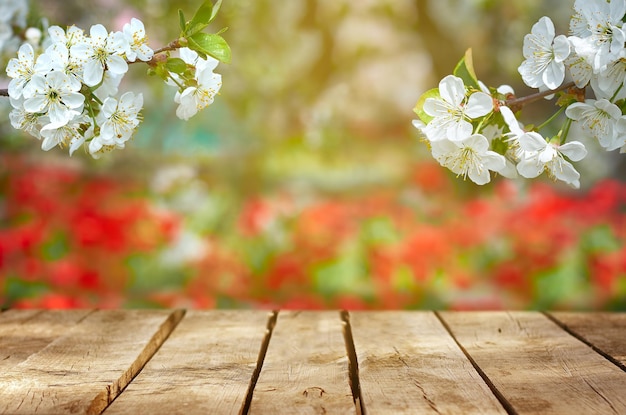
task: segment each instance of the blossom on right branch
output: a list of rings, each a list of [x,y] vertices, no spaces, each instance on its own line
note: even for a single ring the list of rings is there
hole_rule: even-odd
[[[579,188],[581,183],[579,181],[580,175],[569,161],[565,160],[564,155],[573,161],[580,161],[587,155],[587,151],[582,143],[576,141],[572,141],[562,145],[548,142],[539,135],[530,133],[519,136],[519,142],[520,148],[524,151],[521,161],[517,164],[517,168],[520,175],[527,178],[534,178],[539,176],[542,172],[546,171],[550,177],[560,180],[575,188]]]
[[[472,134],[473,128],[470,121],[488,114],[493,110],[493,99],[484,92],[474,92],[466,98],[467,92],[463,80],[453,75],[448,75],[440,81],[439,86],[440,98],[427,98],[424,104],[424,112],[434,119],[425,127],[424,132],[432,142],[446,138],[452,141],[460,141]]]
[[[448,168],[454,173],[464,178],[468,177],[477,184],[482,185],[487,183],[491,180],[489,170],[497,171],[505,168],[505,158],[499,154],[489,150],[489,143],[486,137],[480,134],[474,134],[461,139],[454,141],[447,139],[432,141],[431,144],[433,157],[443,166]]]
[[[566,110],[566,115],[571,119],[575,121],[574,125],[579,128],[587,136],[598,141],[602,147],[609,151],[623,147],[626,143],[626,117],[623,116],[620,108],[616,105],[605,99],[595,100],[589,99],[584,102],[579,102],[571,104]]]
[[[532,27],[531,33],[525,36],[523,47],[523,54],[526,59],[519,68],[519,72],[524,82],[530,87],[535,88],[554,90],[561,85],[565,77],[565,67],[564,62],[568,57],[570,53],[570,45],[567,38],[563,35],[555,36],[555,30],[554,25],[551,19],[544,16]]]

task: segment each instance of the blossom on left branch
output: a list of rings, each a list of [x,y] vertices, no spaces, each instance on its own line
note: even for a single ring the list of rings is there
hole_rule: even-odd
[[[12,79],[7,90],[13,109],[10,116],[14,128],[23,129],[42,141],[42,149],[47,151],[57,146],[69,148],[70,154],[88,141],[87,151],[96,158],[104,151],[123,147],[124,142],[131,138],[138,121],[143,99],[141,94],[135,95],[131,93],[124,94],[119,102],[132,101],[132,111],[122,117],[114,110],[110,110],[111,105],[117,107],[117,86],[128,70],[127,58],[149,60],[154,55],[136,34],[144,25],[136,19],[132,19],[135,29],[122,32],[108,32],[102,24],[92,26],[88,35],[74,26],[65,30],[58,26],[49,27],[48,35],[42,39],[41,44],[34,47],[27,43],[20,47],[17,58],[11,59],[7,66],[7,75]],[[111,138],[112,115],[117,115],[113,125],[122,127],[123,132]]]

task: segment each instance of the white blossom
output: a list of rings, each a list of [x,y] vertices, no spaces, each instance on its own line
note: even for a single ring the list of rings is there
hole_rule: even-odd
[[[35,55],[33,47],[30,44],[26,43],[19,48],[17,58],[12,58],[8,63],[6,70],[7,75],[12,79],[8,86],[8,93],[12,98],[17,99],[21,97],[24,88],[30,81],[35,73]]]
[[[45,125],[41,130],[42,144],[42,150],[48,151],[58,145],[62,147],[70,146],[70,156],[76,148],[76,142],[80,143],[84,142],[84,136],[80,133],[81,124],[87,121],[81,118],[77,118],[64,125],[52,124]]]
[[[43,124],[49,123],[48,117],[41,114],[29,112],[26,111],[23,106],[23,98],[15,99],[9,96],[10,103],[13,108],[9,115],[9,119],[13,128],[26,131],[31,135],[39,139],[41,138],[40,131]]]
[[[82,80],[82,67],[76,59],[70,55],[69,50],[65,44],[60,43],[56,43],[49,46],[44,53],[39,56],[35,65],[35,72],[44,74],[53,71],[61,71],[81,82]]]
[[[626,11],[626,0],[576,0],[574,6],[575,14],[570,23],[570,29],[573,35],[569,39],[579,56],[583,57],[593,69],[595,74],[602,71],[608,64],[618,59],[623,51],[626,38],[626,34],[623,29],[624,24],[622,20]]]
[[[600,145],[608,150],[614,150],[623,146],[623,137],[621,140],[617,125],[620,121],[622,116],[622,112],[618,106],[605,99],[596,100],[588,99],[584,103],[580,102],[571,104],[566,110],[566,115],[571,119],[577,122],[574,124],[579,127],[585,135],[589,136],[599,141]]]
[[[73,26],[68,27],[67,32],[58,26],[52,26],[48,28],[49,38],[53,44],[62,44],[68,49],[77,44],[85,42],[86,38],[84,30],[77,27]]]
[[[25,31],[24,36],[26,41],[34,47],[35,47],[39,46],[42,38],[42,33],[40,29],[34,27],[30,27]]]
[[[474,92],[466,99],[466,90],[463,80],[453,75],[448,75],[440,81],[439,86],[440,99],[436,98],[427,98],[424,104],[424,111],[434,118],[424,127],[424,132],[431,141],[435,141],[446,138],[452,141],[460,141],[472,134],[473,127],[469,120],[486,115],[493,110],[493,101],[491,97],[483,92]]]
[[[100,140],[105,144],[116,144],[125,142],[131,137],[141,120],[140,114],[143,104],[143,97],[141,93],[136,95],[132,92],[126,92],[120,97],[119,101],[114,98],[110,97],[103,102],[101,114],[104,120],[101,124],[100,135]]]
[[[123,32],[129,45],[129,49],[126,53],[126,58],[133,63],[138,57],[141,61],[148,61],[153,57],[154,51],[148,46],[147,41],[148,41],[143,22],[135,18],[132,18],[130,23],[126,23],[123,28]]]
[[[181,119],[187,120],[193,116],[199,111],[210,105],[213,101],[215,96],[222,86],[221,75],[213,72],[213,70],[217,65],[217,60],[210,58],[211,60],[204,61],[203,68],[196,67],[196,74],[195,78],[198,86],[191,86],[186,88],[181,92],[177,92],[174,101],[179,104],[175,114]]]
[[[519,138],[519,143],[522,150],[524,150],[522,158],[517,165],[517,169],[520,175],[527,178],[534,178],[539,176],[543,171],[547,171],[549,176],[562,181],[575,188],[579,188],[581,183],[579,181],[580,175],[569,161],[565,160],[564,155],[573,161],[580,161],[586,156],[587,152],[583,144],[577,141],[572,141],[562,145],[550,143],[538,134],[526,133]]]
[[[81,86],[80,82],[60,71],[54,71],[45,75],[35,74],[32,78],[30,82],[24,90],[24,108],[27,112],[36,113],[47,113],[51,123],[55,125],[63,125],[67,123],[82,112],[85,96],[79,93]]]
[[[490,182],[490,175],[489,170],[498,171],[505,168],[505,160],[503,156],[490,150],[489,149],[489,143],[486,137],[480,134],[474,134],[461,139],[454,141],[447,139],[436,140],[431,142],[431,147],[433,156],[442,166],[446,167],[456,174],[464,178],[468,177],[477,184],[482,185]]]
[[[83,81],[88,86],[96,86],[102,81],[105,68],[115,74],[125,74],[128,70],[128,65],[126,61],[122,56],[128,48],[128,44],[124,35],[120,32],[116,32],[108,33],[103,25],[98,24],[91,27],[90,32],[90,37],[70,48],[70,52],[83,66]]]
[[[523,47],[523,54],[526,60],[519,66],[518,70],[525,84],[533,88],[537,88],[553,90],[559,87],[563,82],[565,75],[565,66],[564,62],[570,53],[570,45],[567,39],[564,35],[555,36],[555,31],[553,23],[550,18],[544,16],[536,23],[532,27],[531,33],[525,36]]]
[[[583,88],[589,83],[592,78],[593,74],[593,69],[591,65],[587,61],[587,60],[572,51],[569,56],[565,61],[565,65],[568,70],[571,77],[575,84],[579,88]]]
[[[591,78],[591,86],[597,98],[607,98],[614,102],[625,97],[626,97],[626,88],[623,87],[626,80],[626,61],[619,59],[610,63],[596,76]]]

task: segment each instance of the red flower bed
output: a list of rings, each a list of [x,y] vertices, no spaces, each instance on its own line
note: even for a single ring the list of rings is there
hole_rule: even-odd
[[[0,231],[0,282],[4,307],[85,307],[154,306],[208,308],[219,307],[383,309],[412,308],[486,309],[509,308],[626,309],[626,184],[604,180],[588,192],[563,193],[538,182],[522,192],[509,182],[499,182],[484,194],[458,197],[453,183],[428,165],[417,171],[410,183],[398,190],[377,190],[357,196],[319,196],[303,201],[284,193],[246,199],[220,231],[196,232],[183,216],[153,208],[149,195],[136,186],[62,167],[48,167],[7,160],[2,174],[3,214]],[[200,256],[163,266],[161,253],[179,243],[184,232],[194,233],[202,245]]]

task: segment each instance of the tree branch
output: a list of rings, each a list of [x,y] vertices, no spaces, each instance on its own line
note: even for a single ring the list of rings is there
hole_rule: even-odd
[[[550,90],[538,92],[530,95],[518,98],[513,98],[505,100],[502,104],[505,106],[512,108],[520,108],[527,104],[540,100],[544,98],[557,92],[563,91],[575,87],[575,82],[571,82],[561,85],[560,87],[554,90]]]

